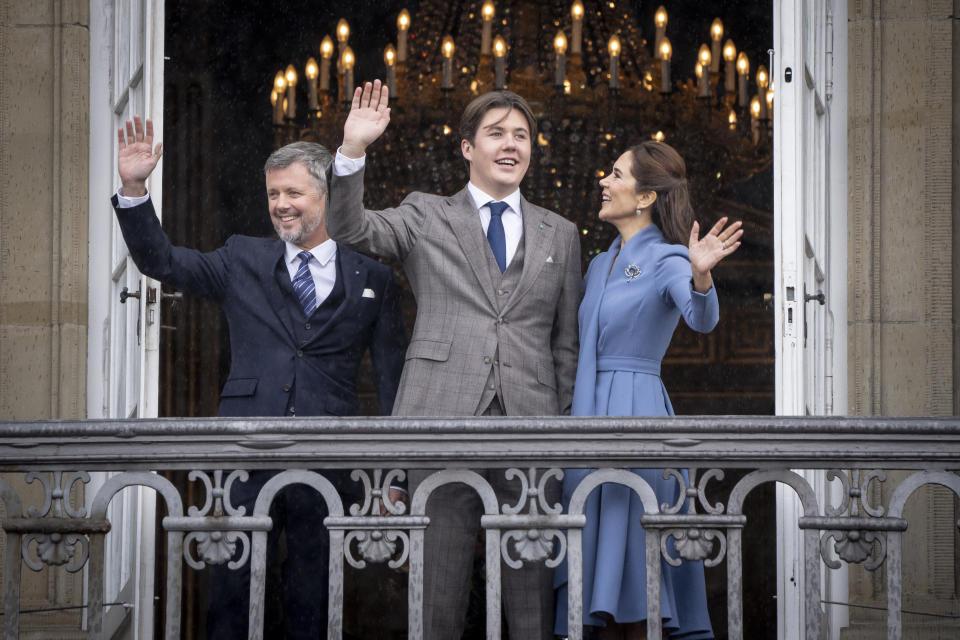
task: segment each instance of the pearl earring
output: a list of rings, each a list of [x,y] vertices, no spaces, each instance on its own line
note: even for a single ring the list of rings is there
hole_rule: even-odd
[[[639,216],[643,214],[643,209],[639,207],[637,207],[635,211],[635,213],[638,217]]]

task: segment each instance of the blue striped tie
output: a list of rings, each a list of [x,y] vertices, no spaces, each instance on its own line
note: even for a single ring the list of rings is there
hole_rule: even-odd
[[[505,234],[502,219],[502,214],[508,207],[507,203],[503,202],[492,201],[488,203],[491,214],[490,220],[487,231],[487,238],[501,274],[506,270],[506,245]]]
[[[310,317],[317,305],[315,291],[315,283],[309,268],[309,262],[311,258],[311,254],[306,251],[301,251],[298,255],[301,261],[301,265],[295,275],[292,282],[294,290],[304,310],[306,316]]]

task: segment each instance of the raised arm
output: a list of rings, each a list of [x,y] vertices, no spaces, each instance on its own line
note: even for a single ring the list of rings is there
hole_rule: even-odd
[[[153,143],[153,124],[151,119],[146,119],[145,128],[141,116],[134,116],[133,120],[126,120],[126,137],[122,126],[118,131],[119,144],[118,157],[118,171],[122,185],[122,195],[129,197],[139,197],[147,194],[145,182],[156,166],[162,154],[162,143],[158,142],[154,148]]]
[[[350,158],[359,158],[363,156],[367,147],[382,135],[388,125],[390,117],[390,110],[388,106],[389,96],[389,88],[378,79],[371,83],[367,82],[361,87],[357,87],[354,93],[350,112],[345,122],[343,140],[340,151],[344,155]]]

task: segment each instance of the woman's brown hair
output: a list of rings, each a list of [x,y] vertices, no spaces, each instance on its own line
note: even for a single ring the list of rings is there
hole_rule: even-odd
[[[686,167],[683,158],[668,144],[655,141],[646,141],[629,149],[632,155],[631,171],[636,183],[636,192],[653,191],[658,195],[652,207],[652,219],[668,241],[674,244],[687,244],[694,217],[694,213],[690,201],[686,177]]]

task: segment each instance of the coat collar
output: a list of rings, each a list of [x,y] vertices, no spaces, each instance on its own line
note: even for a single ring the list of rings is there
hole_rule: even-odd
[[[521,205],[523,212],[523,226],[524,234],[521,241],[525,243],[524,248],[525,253],[523,267],[518,285],[509,298],[503,310],[504,314],[519,302],[536,281],[544,267],[548,258],[555,260],[559,259],[563,256],[551,256],[549,252],[552,246],[556,228],[549,218],[547,210],[530,203],[521,197]]]
[[[442,201],[441,208],[447,218],[471,268],[491,306],[496,308],[496,302],[494,286],[487,264],[486,255],[489,246],[481,225],[479,216],[474,201],[466,187],[458,193]]]

